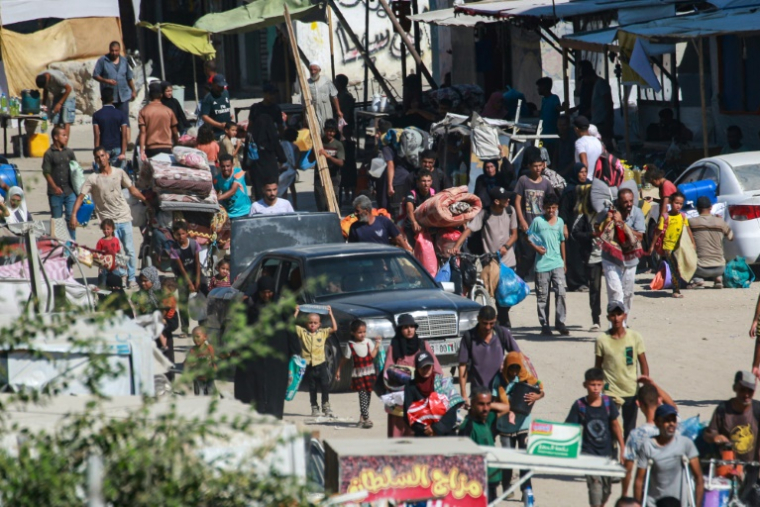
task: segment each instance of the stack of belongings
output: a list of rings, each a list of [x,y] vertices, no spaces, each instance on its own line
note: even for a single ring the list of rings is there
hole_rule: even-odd
[[[213,177],[205,153],[193,148],[182,146],[174,146],[172,156],[164,155],[159,155],[148,160],[142,167],[139,180],[142,185],[152,188],[158,197],[158,208],[163,211],[183,211],[213,213],[217,213],[220,208],[216,193],[213,188]]]

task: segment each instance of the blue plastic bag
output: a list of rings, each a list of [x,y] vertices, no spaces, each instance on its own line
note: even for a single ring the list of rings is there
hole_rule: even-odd
[[[498,283],[495,294],[497,305],[504,307],[511,307],[515,306],[525,299],[530,292],[529,286],[510,268],[503,263],[500,263],[500,274]]]
[[[435,277],[436,282],[451,282],[451,268],[449,262],[445,262],[439,269],[439,270]]]
[[[755,279],[754,274],[743,257],[737,257],[727,263],[724,274],[724,286],[728,288],[749,288],[751,284]]]
[[[301,356],[293,355],[289,363],[288,380],[288,384],[285,397],[286,401],[291,401],[294,399],[304,375],[307,364],[305,360]]]

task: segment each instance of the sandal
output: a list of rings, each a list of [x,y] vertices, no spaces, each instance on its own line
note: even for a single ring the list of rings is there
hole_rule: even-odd
[[[677,299],[683,298],[683,295],[679,293],[676,293],[672,294],[673,299],[674,298],[679,298]]]
[[[373,422],[370,420],[368,419],[364,421],[363,420],[361,428],[362,427],[364,429],[369,429],[373,427]]]

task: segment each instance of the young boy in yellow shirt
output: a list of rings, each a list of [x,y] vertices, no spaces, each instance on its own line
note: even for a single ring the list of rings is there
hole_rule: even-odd
[[[331,377],[325,355],[325,348],[327,340],[331,334],[336,332],[338,327],[330,306],[326,306],[333,326],[321,328],[321,316],[315,313],[308,314],[305,327],[296,324],[296,332],[302,347],[302,355],[308,364],[304,376],[308,380],[311,408],[311,417],[320,417],[320,411],[317,402],[317,390],[321,391],[322,413],[327,417],[333,416],[329,402],[329,394]],[[301,308],[297,306],[295,315],[297,319]]]

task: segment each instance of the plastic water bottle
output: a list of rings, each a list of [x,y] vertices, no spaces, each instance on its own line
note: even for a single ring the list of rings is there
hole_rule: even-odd
[[[534,497],[533,492],[531,487],[529,487],[525,489],[524,494],[525,498],[524,503],[524,507],[534,507]]]
[[[40,114],[42,122],[41,123],[41,131],[42,133],[46,133],[48,129],[47,113],[43,112]]]
[[[5,93],[3,93],[0,97],[0,111],[5,114],[9,113],[8,103],[8,99]]]

